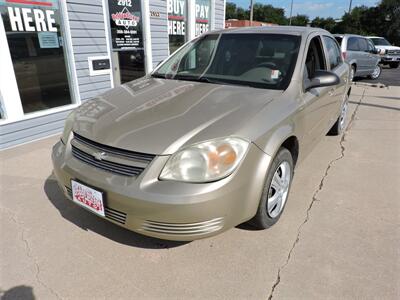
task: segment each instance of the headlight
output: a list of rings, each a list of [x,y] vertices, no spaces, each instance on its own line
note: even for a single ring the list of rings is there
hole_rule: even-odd
[[[161,180],[170,180],[190,182],[206,182],[215,181],[231,174],[237,167],[246,154],[249,144],[250,143],[240,138],[232,137],[227,137],[208,141],[192,145],[177,152],[170,157],[162,171],[160,177]]]
[[[74,112],[71,112],[67,117],[65,123],[63,132],[61,137],[61,141],[65,144],[63,145],[67,144],[69,136],[72,130],[74,119]]]

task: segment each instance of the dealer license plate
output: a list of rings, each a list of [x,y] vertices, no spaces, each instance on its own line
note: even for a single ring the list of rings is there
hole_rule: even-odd
[[[78,204],[103,217],[105,216],[104,209],[103,197],[103,193],[96,190],[92,188],[78,182],[71,180],[72,191],[73,201]]]

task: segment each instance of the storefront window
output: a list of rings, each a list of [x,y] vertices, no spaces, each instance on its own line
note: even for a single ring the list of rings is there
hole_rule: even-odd
[[[168,20],[169,45],[170,53],[172,53],[185,43],[185,33],[187,21],[187,15],[186,0],[168,0],[167,4]]]
[[[195,8],[196,14],[196,19],[195,32],[196,36],[198,36],[210,30],[210,21],[211,17],[210,15],[211,9],[211,5],[210,0],[196,0]]]
[[[64,49],[61,26],[61,17],[57,0],[36,1],[18,0],[0,0],[0,11],[3,20],[12,61],[24,113],[29,113],[70,104],[72,103],[71,98]]]

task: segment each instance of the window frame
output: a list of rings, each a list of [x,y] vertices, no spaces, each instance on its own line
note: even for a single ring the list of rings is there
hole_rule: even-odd
[[[336,39],[328,35],[324,35],[323,34],[322,39],[324,43],[324,47],[326,54],[326,59],[328,62],[327,67],[329,64],[329,70],[333,70],[337,68],[343,64],[343,60],[341,52],[341,48]],[[337,65],[336,65],[332,68],[330,59],[329,55],[329,51],[327,43],[325,40],[326,38],[332,40],[332,41],[336,46],[336,50],[337,48],[339,56],[338,54],[339,61]]]
[[[316,35],[312,35],[308,36],[307,40],[303,54],[303,59],[301,63],[302,68],[301,69],[302,87],[302,91],[304,95],[306,93],[305,84],[305,80],[306,80],[304,71],[306,67],[306,62],[309,49],[311,44],[314,39],[317,39],[319,44],[321,48],[322,60],[324,64],[324,70],[328,70],[328,63],[326,55],[324,48],[322,36],[319,34],[314,34]]]
[[[0,121],[0,126],[3,125],[53,114],[73,109],[77,107],[81,104],[81,100],[79,91],[75,60],[72,44],[71,31],[69,24],[69,19],[67,7],[67,4],[63,1],[58,0],[60,19],[60,29],[64,44],[64,57],[69,87],[70,88],[71,104],[55,107],[28,113],[24,113],[20,93],[18,87],[8,42],[2,16],[0,15],[0,44],[2,45],[0,53],[2,53],[0,61],[5,63],[4,68],[5,72],[2,72],[7,79],[7,86],[0,85],[2,97],[2,112],[4,116]],[[0,79],[3,80],[3,75]]]

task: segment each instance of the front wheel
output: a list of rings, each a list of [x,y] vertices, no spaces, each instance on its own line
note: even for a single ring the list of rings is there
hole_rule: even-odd
[[[380,65],[377,65],[374,70],[372,74],[368,76],[372,79],[376,79],[379,78],[379,77],[381,74],[382,69]]]
[[[292,154],[285,148],[280,148],[277,154],[272,162],[267,175],[259,205],[256,215],[248,222],[253,226],[259,229],[265,229],[270,227],[278,221],[284,209],[288,196],[293,176],[293,167],[294,169]]]

